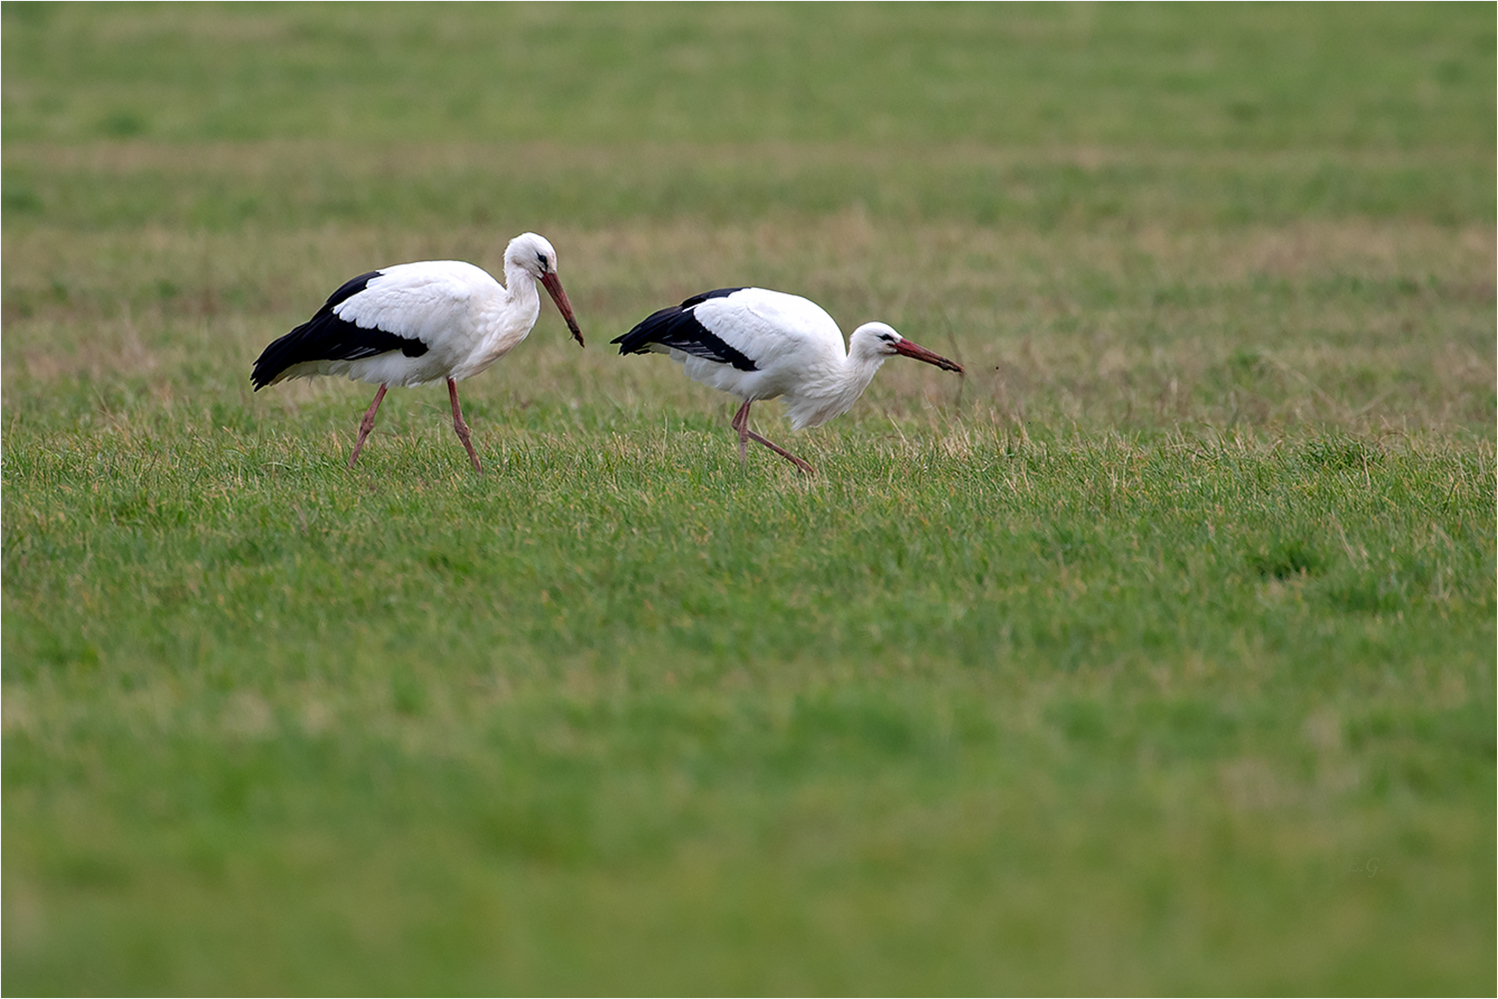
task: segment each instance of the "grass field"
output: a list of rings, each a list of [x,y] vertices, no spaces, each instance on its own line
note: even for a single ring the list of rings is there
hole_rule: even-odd
[[[1495,989],[1495,36],[1493,6],[5,5],[3,9],[3,988],[9,993],[1479,993]],[[497,269],[507,239],[529,228],[549,237],[590,347],[579,352],[548,303],[530,340],[462,391],[486,476],[472,474],[437,387],[392,392],[355,472],[344,467],[369,389],[329,380],[250,392],[249,363],[350,275],[402,260],[455,256]],[[850,328],[875,317],[968,367],[965,379],[895,361],[848,416],[803,435],[763,404],[756,423],[821,469],[810,481],[761,449],[740,469],[728,420],[736,401],[690,383],[664,358],[616,357],[606,343],[650,311],[706,288],[748,282],[809,295]]]

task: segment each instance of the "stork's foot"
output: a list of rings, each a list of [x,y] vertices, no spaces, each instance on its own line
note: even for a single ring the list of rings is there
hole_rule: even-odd
[[[761,444],[792,463],[805,475],[815,475],[815,469],[809,463],[785,450],[772,442],[752,431],[746,431],[747,436]]]

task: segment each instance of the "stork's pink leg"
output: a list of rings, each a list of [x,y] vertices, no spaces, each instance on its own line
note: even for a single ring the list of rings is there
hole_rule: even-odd
[[[349,459],[349,468],[353,468],[358,458],[360,452],[373,427],[376,413],[388,388],[387,384],[381,384],[374,398],[361,423],[355,447]]]
[[[471,444],[471,437],[469,428],[462,416],[455,382],[452,378],[448,378],[447,383],[449,390],[452,408],[454,430],[467,451],[474,468],[481,475],[483,471],[480,461]]]
[[[731,424],[739,436],[739,450],[741,466],[746,462],[746,447],[748,436],[747,424],[751,400],[746,400],[733,419]]]
[[[747,437],[760,443],[779,455],[791,462],[802,472],[808,474],[815,474],[815,469],[809,463],[785,450],[762,436],[746,429]]]
[[[793,463],[801,471],[806,474],[814,474],[815,470],[811,465],[748,428],[748,414],[751,401],[746,401],[733,419],[732,424],[739,434],[739,444],[741,464],[745,461],[746,441],[752,439]]]

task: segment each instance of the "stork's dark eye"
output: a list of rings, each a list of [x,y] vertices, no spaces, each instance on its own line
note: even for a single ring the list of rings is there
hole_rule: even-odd
[[[881,340],[887,343],[894,343],[894,338],[891,334],[883,333],[879,335]]]
[[[549,268],[549,262],[546,256],[539,252],[537,255],[538,264],[539,263],[543,274],[547,272]]]

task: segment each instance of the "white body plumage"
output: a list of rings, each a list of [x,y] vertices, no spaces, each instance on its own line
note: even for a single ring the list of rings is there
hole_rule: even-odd
[[[526,232],[509,242],[505,256],[505,286],[484,270],[466,262],[446,260],[400,264],[357,276],[336,290],[310,320],[268,345],[254,364],[252,379],[256,390],[287,379],[320,375],[343,376],[381,385],[363,424],[349,464],[355,462],[386,389],[392,385],[408,387],[446,380],[451,398],[455,428],[476,469],[482,470],[458,406],[456,382],[483,372],[526,338],[540,314],[537,282],[546,287],[580,346],[584,341],[557,274],[555,249],[544,237]]]
[[[409,357],[396,350],[357,359],[327,359],[300,363],[284,375],[288,378],[322,375],[345,376],[370,383],[412,387],[449,378],[461,380],[483,372],[527,337],[539,315],[539,297],[534,280],[511,280],[508,289],[486,271],[468,262],[444,260],[402,264],[384,268],[358,293],[332,307],[333,315],[358,327],[382,329],[424,343],[429,349],[419,357]]]
[[[725,288],[687,299],[681,305],[658,311],[616,340],[622,353],[659,352],[682,364],[689,378],[740,397],[746,403],[735,420],[743,453],[744,440],[756,439],[808,471],[810,466],[748,430],[748,408],[754,401],[781,398],[794,428],[816,427],[848,411],[862,394],[884,361],[898,353],[961,373],[960,366],[906,339],[885,323],[871,322],[856,328],[845,346],[839,326],[823,308],[802,297],[764,288]]]

